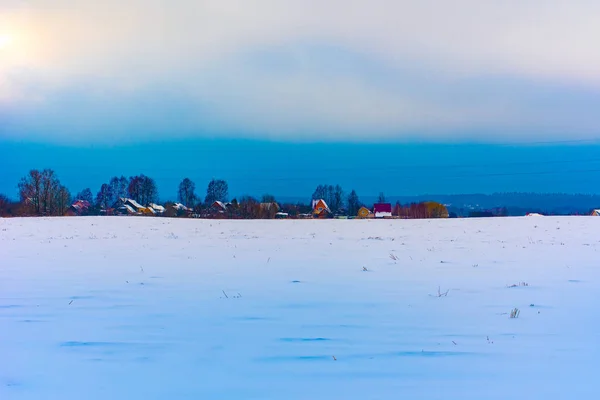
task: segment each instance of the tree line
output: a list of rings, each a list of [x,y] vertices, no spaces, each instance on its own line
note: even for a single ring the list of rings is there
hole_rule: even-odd
[[[11,202],[8,197],[0,194],[0,216],[58,216],[65,215],[74,201],[87,202],[86,215],[96,215],[107,213],[121,198],[130,198],[145,207],[158,202],[159,192],[155,179],[143,174],[128,177],[122,176],[115,176],[103,183],[95,194],[91,189],[87,188],[72,196],[70,191],[61,183],[56,173],[52,169],[37,170],[33,169],[18,182],[19,202]],[[260,199],[248,195],[229,201],[229,184],[223,179],[213,179],[208,183],[204,196],[199,196],[196,191],[196,185],[190,178],[185,178],[179,183],[176,201],[197,215],[207,216],[209,208],[216,202],[227,203],[227,208],[221,211],[222,217],[231,218],[274,218],[277,212],[281,211],[293,216],[312,213],[311,204],[300,203],[278,205],[275,196],[265,193]],[[360,208],[364,206],[355,189],[346,194],[340,185],[319,184],[310,199],[324,199],[333,215],[341,215],[356,216]],[[419,218],[443,216],[445,207],[436,203],[425,203],[402,206],[398,203],[394,209],[395,215],[406,218]],[[185,215],[181,208],[167,207],[166,216]],[[379,193],[378,202],[385,202],[385,194]],[[171,205],[175,202],[168,202],[164,205]]]

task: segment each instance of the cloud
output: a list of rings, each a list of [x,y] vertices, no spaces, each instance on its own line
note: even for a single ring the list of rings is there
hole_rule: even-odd
[[[600,54],[591,38],[600,37],[600,27],[594,17],[600,13],[600,3],[584,0],[572,1],[460,0],[452,2],[424,1],[347,1],[219,0],[165,2],[156,0],[104,1],[31,0],[26,3],[11,1],[0,7],[0,35],[12,35],[11,47],[0,51],[0,133],[1,137],[68,142],[94,142],[144,140],[166,135],[181,137],[215,135],[263,137],[286,140],[399,140],[407,138],[445,139],[453,138],[497,140],[499,134],[520,137],[594,137],[600,135],[600,118],[596,111],[600,105]]]

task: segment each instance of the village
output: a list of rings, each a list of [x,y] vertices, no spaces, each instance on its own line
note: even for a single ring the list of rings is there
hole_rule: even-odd
[[[376,203],[371,207],[362,205],[356,214],[350,214],[344,208],[334,213],[324,199],[314,199],[309,206],[298,204],[287,204],[282,206],[276,202],[238,202],[234,198],[232,202],[214,201],[211,205],[204,206],[188,207],[178,202],[170,202],[163,205],[152,203],[143,205],[131,198],[122,197],[109,208],[99,210],[98,215],[133,216],[154,216],[217,219],[357,219],[390,219],[449,218],[450,214],[444,205],[434,202],[426,202],[404,206],[398,204],[394,206],[390,203]],[[66,213],[67,216],[83,216],[91,214],[93,205],[88,201],[79,199],[73,202]]]
[[[449,213],[445,205],[434,202],[426,202],[404,206],[397,204],[393,206],[391,203],[376,203],[370,208],[364,205],[360,207],[355,215],[349,215],[347,210],[342,209],[338,212],[333,212],[324,199],[313,199],[309,208],[300,204],[280,206],[277,202],[256,202],[252,204],[238,203],[235,199],[231,202],[215,201],[206,207],[198,206],[193,208],[177,202],[162,205],[153,203],[144,206],[132,199],[124,197],[119,199],[113,206],[107,209],[100,210],[99,215],[130,216],[153,216],[216,219],[408,219],[451,218],[456,217]],[[92,206],[87,200],[76,200],[70,207],[66,214],[68,216],[79,216],[90,215]],[[490,213],[473,213],[473,217],[483,217],[494,216]],[[530,217],[540,217],[544,214],[533,212],[525,214]],[[600,208],[591,212],[591,216],[600,216]]]

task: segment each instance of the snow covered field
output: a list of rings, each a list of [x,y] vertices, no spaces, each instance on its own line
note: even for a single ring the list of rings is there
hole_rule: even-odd
[[[115,217],[39,219],[0,219],[0,400],[35,399],[329,399],[597,399],[600,377],[600,218],[586,217],[403,221],[216,221]],[[509,318],[514,307],[521,311],[517,318]]]

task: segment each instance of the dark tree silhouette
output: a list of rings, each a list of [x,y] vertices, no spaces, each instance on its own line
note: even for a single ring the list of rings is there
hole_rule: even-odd
[[[127,197],[128,193],[129,180],[124,176],[119,177],[115,177],[111,178],[109,183],[111,196],[110,201],[111,204],[115,203],[119,198]]]
[[[22,178],[18,186],[21,200],[34,215],[58,215],[61,210],[57,203],[57,199],[59,199],[59,192],[62,188],[58,179],[54,171],[50,169],[46,169],[41,172],[37,170],[31,170],[27,176]]]
[[[259,217],[260,213],[260,203],[254,198],[250,196],[242,196],[239,201],[239,213],[241,218],[250,219],[254,219]]]
[[[129,197],[144,206],[156,201],[158,194],[157,187],[153,179],[142,174],[142,175],[131,177],[129,181],[128,190]]]
[[[96,200],[96,204],[101,210],[106,210],[112,206],[114,198],[111,185],[107,184],[103,184],[100,189],[101,190],[97,193]]]
[[[275,196],[268,194],[264,194],[262,197],[261,202],[264,203],[275,203],[276,201]]]
[[[95,203],[94,202],[93,199],[93,195],[90,189],[88,187],[80,192],[75,196],[75,200],[83,200],[88,202],[91,204]]]
[[[187,207],[192,208],[194,207],[196,199],[195,188],[195,183],[188,178],[184,178],[179,185],[178,193],[178,197],[179,201]]]
[[[382,192],[380,192],[378,198],[378,203],[386,203],[386,198],[384,193]]]
[[[228,185],[226,181],[222,180],[218,180],[212,179],[208,185],[205,199],[205,203],[209,205],[217,201],[226,202],[228,198]]]
[[[353,216],[357,215],[361,205],[359,198],[355,190],[352,190],[348,197],[347,201],[348,209],[348,214]]]
[[[322,199],[326,202],[330,209],[334,212],[339,212],[344,205],[344,194],[342,189],[340,185],[332,186],[334,185],[318,185],[313,194],[312,199],[315,200]]]
[[[65,215],[70,206],[71,202],[71,195],[69,191],[65,186],[59,185],[54,195],[55,197],[55,214],[60,216]]]

